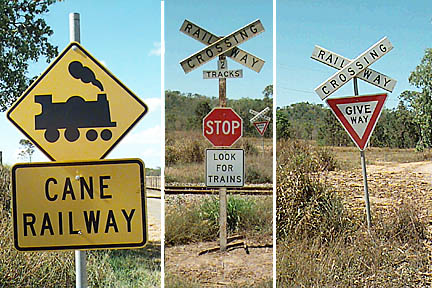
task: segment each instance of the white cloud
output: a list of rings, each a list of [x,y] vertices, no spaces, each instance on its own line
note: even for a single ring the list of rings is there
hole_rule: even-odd
[[[162,134],[163,132],[159,124],[156,126],[137,132],[132,132],[127,135],[124,139],[123,142],[126,144],[153,144],[160,145],[161,143]]]
[[[161,56],[161,42],[153,42],[153,49],[151,49],[148,55],[151,56]]]
[[[150,111],[151,112],[155,111],[159,109],[160,109],[161,105],[161,98],[146,98],[148,99],[144,99],[144,101],[147,105]]]

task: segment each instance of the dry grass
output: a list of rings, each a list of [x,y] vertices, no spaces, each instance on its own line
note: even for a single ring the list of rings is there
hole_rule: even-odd
[[[409,205],[395,211],[386,218],[376,219],[380,225],[375,225],[371,236],[367,233],[365,228],[349,231],[342,237],[338,237],[330,242],[323,244],[315,239],[292,240],[286,239],[278,242],[277,253],[277,278],[278,286],[287,287],[430,287],[429,251],[422,244],[424,240],[425,223],[419,222],[413,225],[412,218],[417,218],[415,211]],[[399,219],[395,224],[394,218]]]
[[[278,210],[277,284],[281,287],[428,287],[432,285],[430,261],[430,236],[427,231],[428,223],[417,203],[408,197],[398,201],[398,205],[387,209],[385,213],[374,213],[373,227],[369,235],[365,226],[364,209],[356,209],[351,205],[346,205],[346,195],[340,192],[337,186],[330,186],[320,171],[316,155],[320,149],[306,143],[288,143],[280,143],[279,148],[277,178]],[[430,152],[420,153],[410,150],[372,148],[367,150],[367,157],[375,163],[388,162],[413,162],[430,158]],[[351,169],[350,163],[359,156],[357,148],[330,148],[343,171]]]
[[[166,150],[165,154],[166,158],[165,177],[166,183],[201,183],[205,182],[205,149],[212,148],[212,145],[203,137],[201,133],[192,131],[188,132],[182,131],[178,131],[166,135]],[[272,158],[272,140],[264,137],[264,151],[263,153],[262,137],[258,138],[252,137],[242,137],[232,148],[240,148],[245,150],[246,183],[272,183],[272,177],[273,165]]]
[[[378,164],[385,162],[405,163],[422,161],[427,160],[432,160],[432,149],[429,149],[422,152],[419,152],[414,149],[379,148],[373,147],[365,149],[365,155],[367,164]],[[326,147],[334,153],[336,159],[341,163],[340,167],[345,170],[349,170],[361,167],[360,153],[357,147]]]

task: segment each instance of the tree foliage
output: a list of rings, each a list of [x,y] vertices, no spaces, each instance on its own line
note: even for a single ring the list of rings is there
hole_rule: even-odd
[[[312,104],[303,102],[293,104],[282,108],[278,108],[276,122],[277,126],[278,138],[284,138],[288,137],[292,138],[316,141],[322,145],[341,146],[353,146],[354,144],[348,135],[330,109],[326,108],[321,104]],[[420,137],[419,126],[414,122],[415,115],[414,111],[410,110],[402,101],[395,109],[384,109],[369,142],[371,146],[380,147],[405,148],[414,148]]]
[[[0,9],[1,13],[0,20],[0,105],[0,111],[5,111],[25,90],[33,79],[27,77],[29,61],[37,61],[41,56],[46,58],[47,62],[58,54],[58,48],[49,43],[48,38],[54,33],[42,17],[44,13],[48,12],[48,6],[54,3],[56,0],[0,0]]]
[[[425,54],[420,63],[410,75],[408,80],[410,84],[422,90],[420,92],[416,91],[404,91],[400,96],[400,98],[408,103],[408,107],[413,110],[414,114],[413,120],[416,125],[418,125],[420,134],[419,140],[416,147],[420,150],[432,147],[432,48],[427,48]]]
[[[214,108],[219,106],[218,98],[214,97],[207,97],[199,94],[185,93],[178,91],[171,91],[169,90],[165,92],[165,115],[166,131],[189,131],[193,130],[198,131],[202,130],[202,122],[204,117]],[[272,100],[269,85],[263,90],[264,99],[260,99],[242,98],[237,100],[227,99],[227,106],[233,108],[236,112],[243,120],[243,136],[257,136],[259,135],[255,128],[249,120],[254,116],[248,111],[252,109],[256,111],[260,111],[267,107],[271,110],[265,115],[272,118]],[[263,137],[272,137],[272,125],[269,125]],[[266,93],[268,93],[266,98]]]
[[[21,146],[20,153],[19,151],[19,156],[23,159],[28,159],[29,162],[31,162],[31,158],[34,152],[34,147],[33,143],[26,139],[22,139],[18,142]]]

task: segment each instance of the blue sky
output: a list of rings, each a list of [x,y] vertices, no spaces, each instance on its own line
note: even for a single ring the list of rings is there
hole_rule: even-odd
[[[390,92],[386,104],[386,108],[393,108],[399,103],[398,96],[405,90],[416,90],[407,82],[410,74],[420,62],[426,48],[431,47],[432,41],[432,5],[431,1],[405,1],[397,0],[379,1],[371,0],[353,1],[331,0],[321,1],[277,0],[277,65],[277,106],[285,106],[293,103],[307,101],[311,103],[324,103],[313,90],[320,84],[332,75],[337,70],[310,58],[315,44],[348,58],[354,59],[386,35],[392,43],[395,48],[369,67],[399,81],[391,94]],[[365,94],[387,92],[359,79],[359,95]],[[347,96],[353,96],[353,85],[351,80],[330,97]]]
[[[161,1],[145,1],[133,0],[125,2],[119,1],[95,1],[71,0],[56,3],[50,6],[50,12],[44,17],[49,26],[53,29],[54,33],[50,40],[61,51],[69,44],[69,13],[75,12],[80,13],[81,21],[81,45],[106,66],[110,71],[148,105],[149,111],[106,158],[116,158],[137,157],[142,159],[148,167],[156,168],[161,166],[161,141],[163,133],[161,129],[161,83],[160,79],[161,71],[160,65],[161,21]],[[4,136],[0,142],[0,151],[3,151],[3,162],[9,164],[28,161],[17,157],[19,150],[18,141],[25,137],[6,118],[6,113],[0,113],[0,130]],[[44,59],[36,63],[32,63],[29,74],[33,76],[41,73],[49,66]],[[49,161],[46,157],[40,152],[36,151],[32,161]]]
[[[267,0],[254,0],[230,1],[226,0],[216,1],[203,1],[199,0],[179,1],[167,0],[165,6],[165,90],[176,90],[186,93],[196,93],[208,96],[218,97],[218,79],[203,79],[202,70],[217,70],[217,60],[215,59],[188,73],[184,73],[179,63],[180,61],[204,48],[203,44],[179,31],[181,26],[186,19],[216,35],[222,36],[230,34],[259,18],[266,30],[238,47],[264,60],[265,63],[260,73],[251,70],[232,60],[228,59],[228,69],[243,69],[243,78],[235,79],[227,79],[227,99],[252,98],[263,98],[262,92],[266,86],[272,84],[273,78],[272,56],[273,38],[273,10],[273,1]]]

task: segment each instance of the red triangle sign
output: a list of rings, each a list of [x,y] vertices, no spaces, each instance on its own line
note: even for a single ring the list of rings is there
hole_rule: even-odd
[[[264,136],[264,134],[268,126],[269,122],[270,121],[260,121],[258,122],[254,122],[253,124],[257,130],[260,134],[262,136]]]
[[[326,101],[335,115],[341,123],[352,139],[360,150],[364,150],[379,118],[387,96],[387,93],[381,94],[349,97],[333,99],[329,99]]]

